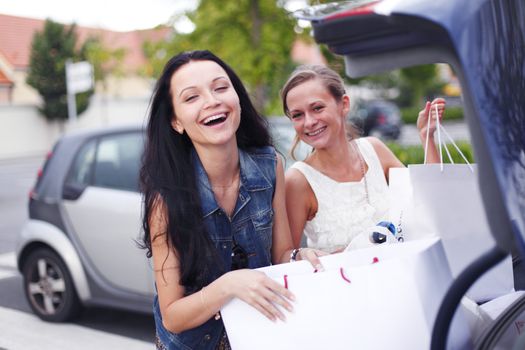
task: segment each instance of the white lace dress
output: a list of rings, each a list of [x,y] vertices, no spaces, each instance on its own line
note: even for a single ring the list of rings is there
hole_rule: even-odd
[[[368,167],[366,175],[370,205],[367,201],[364,178],[357,182],[338,182],[323,174],[304,162],[296,162],[291,166],[303,174],[309,183],[316,197],[318,204],[318,209],[314,218],[306,223],[304,233],[307,239],[307,246],[329,252],[344,248],[361,232],[383,220],[388,219],[389,200],[388,195],[388,187],[380,161],[373,147],[368,140],[361,138],[356,141],[360,151]]]

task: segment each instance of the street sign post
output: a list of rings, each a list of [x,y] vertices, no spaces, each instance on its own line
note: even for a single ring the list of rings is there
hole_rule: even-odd
[[[68,117],[71,122],[75,122],[77,117],[75,94],[89,90],[94,87],[94,73],[92,64],[86,61],[74,63],[70,60],[67,60],[66,65],[66,82],[68,102]]]

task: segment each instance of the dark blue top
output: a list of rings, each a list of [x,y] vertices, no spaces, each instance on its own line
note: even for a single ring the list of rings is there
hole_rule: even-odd
[[[196,152],[193,152],[192,157],[202,209],[202,215],[206,229],[222,260],[223,266],[214,266],[213,274],[217,277],[230,270],[233,239],[245,250],[248,256],[249,269],[271,265],[271,259],[273,208],[272,203],[275,189],[276,177],[275,172],[277,160],[275,150],[271,147],[264,147],[247,151],[239,150],[240,174],[240,185],[238,197],[233,214],[231,218],[220,208],[215,199],[208,177]],[[157,346],[162,349],[215,349],[224,331],[222,319],[216,320],[212,318],[200,326],[177,334],[170,332],[163,327],[157,295],[154,301],[154,312],[157,336]]]

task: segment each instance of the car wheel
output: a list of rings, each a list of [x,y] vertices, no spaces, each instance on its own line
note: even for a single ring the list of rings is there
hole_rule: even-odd
[[[30,253],[23,267],[24,288],[28,302],[34,313],[39,317],[44,320],[52,322],[62,322],[70,320],[78,316],[81,309],[81,305],[69,272],[65,264],[57,254],[48,248],[40,248]]]

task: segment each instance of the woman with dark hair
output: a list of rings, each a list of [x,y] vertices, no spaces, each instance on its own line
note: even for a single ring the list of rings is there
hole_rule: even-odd
[[[316,250],[293,250],[286,212],[284,196],[284,173],[281,161],[273,149],[265,120],[255,110],[241,81],[228,65],[208,51],[194,51],[179,54],[169,61],[157,83],[152,98],[141,177],[142,188],[145,198],[143,225],[145,233],[143,243],[153,262],[157,294],[154,301],[157,347],[161,349],[213,349],[229,347],[223,324],[217,311],[232,298],[239,298],[257,309],[271,320],[285,319],[278,306],[291,310],[294,297],[288,290],[261,272],[249,269],[306,258],[315,266],[319,264]]]

